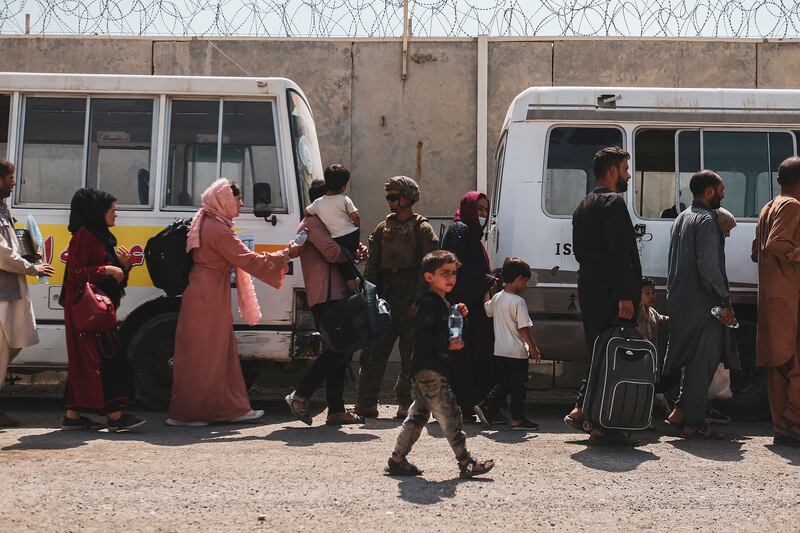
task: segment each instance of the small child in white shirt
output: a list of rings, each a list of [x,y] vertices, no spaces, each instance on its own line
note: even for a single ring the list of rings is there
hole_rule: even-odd
[[[317,215],[325,225],[334,240],[354,258],[359,245],[360,237],[360,221],[358,210],[352,201],[344,192],[350,178],[350,170],[339,164],[335,164],[326,168],[324,172],[324,178],[327,189],[325,195],[317,199],[308,206],[305,211],[306,215]],[[349,262],[336,264],[348,288],[352,290],[356,289],[354,266]]]
[[[531,274],[530,266],[522,259],[515,257],[504,260],[502,271],[504,289],[496,294],[490,300],[487,296],[484,306],[487,316],[492,317],[495,337],[494,350],[500,381],[474,409],[483,424],[490,427],[493,415],[505,401],[506,395],[511,394],[511,427],[515,430],[533,430],[538,429],[539,424],[528,420],[524,415],[525,407],[526,385],[528,377],[528,359],[539,361],[542,355],[531,335],[532,323],[525,300],[518,294],[527,287]]]

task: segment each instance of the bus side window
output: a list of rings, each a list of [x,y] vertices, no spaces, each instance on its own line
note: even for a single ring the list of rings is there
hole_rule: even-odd
[[[276,138],[274,105],[270,102],[262,101],[245,101],[225,100],[223,110],[223,155],[220,175],[236,180],[242,187],[244,208],[253,208],[253,184],[258,183],[269,183],[271,194],[270,211],[274,213],[287,213],[285,193],[281,177]]]
[[[776,181],[778,165],[786,158],[796,153],[796,143],[792,133],[783,131],[704,130],[698,131],[678,131],[678,158],[680,165],[679,173],[681,197],[690,200],[692,196],[689,185],[692,174],[702,168],[708,168],[718,173],[725,180],[725,197],[721,204],[737,218],[755,219],[764,205],[780,192]]]
[[[269,183],[272,193],[270,208],[272,212],[286,213],[286,203],[280,170],[276,138],[274,103],[267,101],[250,101],[226,100],[221,103],[223,115],[221,137],[218,133],[220,101],[197,101],[175,100],[172,105],[172,110],[169,153],[169,173],[166,197],[166,206],[199,206],[202,192],[220,176],[234,181],[241,186],[245,208],[253,208],[253,183]]]
[[[91,107],[87,182],[89,186],[112,192],[122,206],[151,206],[150,170],[152,166],[152,147],[154,99],[91,99]]]
[[[544,184],[544,210],[551,216],[570,216],[578,204],[595,186],[596,181],[592,169],[594,156],[600,149],[611,146],[623,147],[622,130],[614,127],[555,127],[549,133],[547,148],[547,160]]]
[[[25,100],[25,115],[22,139],[22,147],[18,175],[18,202],[25,204],[52,204],[69,205],[71,198],[75,191],[83,186],[83,165],[86,98],[62,98],[28,97]]]

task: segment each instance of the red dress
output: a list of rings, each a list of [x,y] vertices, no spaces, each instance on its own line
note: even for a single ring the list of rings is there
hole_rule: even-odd
[[[89,230],[82,228],[74,233],[68,248],[67,272],[64,287],[64,313],[68,359],[68,375],[66,387],[66,409],[82,412],[106,413],[120,410],[131,403],[132,387],[132,376],[129,364],[118,342],[115,332],[92,335],[80,334],[73,329],[73,303],[75,296],[87,281],[105,289],[108,295],[117,305],[121,289],[112,279],[104,275],[105,266],[113,266],[104,243]]]

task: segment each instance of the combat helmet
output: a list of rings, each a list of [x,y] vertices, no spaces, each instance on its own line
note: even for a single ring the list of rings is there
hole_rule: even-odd
[[[414,203],[418,202],[420,197],[420,192],[418,184],[412,179],[406,176],[395,176],[388,179],[385,183],[385,190],[391,190],[389,189],[399,190],[403,196]]]

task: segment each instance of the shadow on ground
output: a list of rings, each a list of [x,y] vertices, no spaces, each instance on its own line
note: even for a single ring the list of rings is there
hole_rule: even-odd
[[[493,479],[489,477],[483,477],[468,479],[457,478],[443,481],[432,481],[428,480],[423,477],[408,477],[401,480],[398,484],[399,497],[407,502],[422,505],[432,505],[454,497],[456,493],[458,486],[464,483],[492,483]]]

